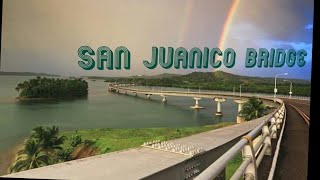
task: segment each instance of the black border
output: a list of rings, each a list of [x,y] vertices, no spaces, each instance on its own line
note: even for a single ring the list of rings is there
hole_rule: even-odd
[[[308,179],[313,180],[319,178],[318,171],[317,167],[318,167],[320,160],[319,156],[320,150],[318,138],[319,134],[318,135],[317,130],[320,126],[320,112],[316,111],[320,109],[317,107],[320,103],[319,99],[318,99],[317,95],[320,91],[319,84],[317,84],[317,77],[320,78],[320,72],[316,71],[316,67],[320,67],[319,59],[320,57],[320,28],[319,19],[320,13],[316,9],[316,1],[314,1],[314,6],[313,27],[312,58],[311,81],[311,90],[310,113],[310,117],[309,140],[309,144],[308,167]],[[1,16],[0,23],[1,21],[0,30],[0,55],[1,55],[2,39],[2,28],[3,6],[3,0],[0,0],[1,12]],[[0,57],[0,71],[1,69],[1,56]],[[15,179],[14,177],[9,179]]]
[[[320,75],[316,68],[320,67],[319,60],[320,56],[319,43],[320,42],[319,19],[320,14],[319,11],[316,11],[316,5],[314,6],[313,29],[313,39],[312,58],[311,81],[311,91],[310,112],[310,116],[309,139],[309,144],[308,167],[308,179],[312,180],[319,179],[319,173],[317,168],[319,164],[319,156],[320,150],[318,137],[316,137],[320,135],[317,132],[320,126],[320,117],[319,107],[319,100],[316,95],[320,92],[319,84],[317,84],[317,79]]]

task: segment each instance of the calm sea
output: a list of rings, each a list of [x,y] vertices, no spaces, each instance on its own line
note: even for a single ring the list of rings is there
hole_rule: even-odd
[[[128,95],[121,95],[107,91],[107,83],[102,80],[87,80],[89,84],[89,95],[87,99],[72,100],[66,101],[45,101],[39,102],[19,103],[14,99],[19,95],[14,89],[18,83],[34,77],[4,76],[0,76],[0,152],[6,151],[22,141],[30,132],[34,127],[39,126],[55,125],[60,127],[62,131],[98,128],[135,128],[158,127],[186,127],[213,124],[225,121],[235,121],[237,110],[237,104],[230,99],[222,104],[222,110],[224,114],[221,118],[215,117],[216,103],[211,99],[204,99],[200,101],[200,105],[206,108],[198,111],[189,108],[196,103],[192,98],[180,97],[167,97],[168,102],[164,104],[159,96],[152,96],[150,101],[143,96],[136,97]],[[173,90],[176,88],[163,88],[163,90]]]

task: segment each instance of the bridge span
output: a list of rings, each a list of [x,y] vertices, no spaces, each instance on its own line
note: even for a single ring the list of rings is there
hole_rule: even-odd
[[[195,105],[189,107],[195,109],[201,109],[205,108],[200,105],[200,101],[203,99],[211,99],[217,103],[215,114],[217,116],[223,116],[222,108],[221,104],[226,101],[227,98],[231,98],[238,104],[238,108],[237,123],[244,122],[244,118],[239,113],[242,109],[243,105],[248,99],[253,94],[243,94],[235,95],[235,93],[227,92],[202,92],[182,91],[173,91],[151,90],[139,89],[135,87],[128,86],[127,84],[108,84],[108,90],[113,92],[125,94],[131,94],[136,96],[139,94],[145,96],[149,99],[154,95],[161,96],[163,102],[168,102],[168,97],[172,96],[179,97],[192,97],[195,101]],[[263,100],[265,104],[269,106],[275,107],[279,104],[273,101],[273,97],[269,97],[259,94],[255,94],[255,96],[259,97]]]
[[[276,99],[275,103],[271,97],[262,97],[260,98],[276,107],[272,113],[257,119],[214,130],[166,142],[153,141],[144,143],[141,147],[135,148],[67,162],[25,171],[4,176],[5,177],[42,178],[67,179],[224,179],[226,166],[230,160],[242,151],[243,161],[231,179],[238,179],[243,176],[246,179],[256,179],[261,176],[258,170],[262,166],[264,157],[270,157],[274,154],[271,167],[267,172],[266,178],[272,179],[274,175],[281,140],[286,120],[286,110],[285,105],[281,99]],[[179,96],[197,98],[203,98],[222,99],[230,97],[239,100],[244,100],[250,97],[249,95],[244,95],[240,98],[236,96],[225,93],[215,93],[203,92],[199,93],[193,92],[169,91],[156,91],[142,90],[118,86],[109,86],[109,90],[117,92],[148,95],[173,96]]]

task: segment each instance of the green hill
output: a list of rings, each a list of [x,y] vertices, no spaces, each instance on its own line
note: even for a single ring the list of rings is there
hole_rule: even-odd
[[[203,81],[201,82],[210,81],[220,81],[224,83],[241,84],[245,83],[246,84],[250,83],[261,84],[274,84],[274,77],[253,77],[237,75],[220,71],[217,71],[213,72],[194,72],[180,77],[185,80],[190,79],[190,81]],[[310,85],[310,81],[298,79],[290,79],[291,82],[295,84],[301,84]],[[285,78],[277,78],[277,84],[282,84],[284,79]]]
[[[147,79],[153,79],[164,78],[168,78],[172,77],[180,76],[182,75],[178,74],[164,73],[162,74],[149,76],[143,75],[138,75],[127,77],[111,77],[95,76],[81,76],[83,77],[87,77],[89,79],[105,79],[103,80],[112,78],[119,79],[142,79],[140,78]]]
[[[171,73],[169,77],[159,75],[151,77],[139,76],[124,78],[105,78],[107,82],[130,83],[134,83],[139,85],[148,86],[153,86],[174,87],[195,89],[202,88],[200,89],[214,90],[233,91],[234,87],[236,92],[238,92],[240,84],[242,84],[242,92],[268,93],[273,94],[274,84],[274,78],[268,77],[264,78],[260,77],[254,77],[242,76],[224,72],[222,71],[216,71],[214,72],[193,72],[189,74],[183,75],[172,75]],[[290,79],[293,84],[292,92],[293,90],[293,95],[297,95],[310,96],[310,81],[297,79]],[[284,82],[282,78],[278,78],[277,81],[278,94],[288,94],[289,90],[289,82]]]
[[[129,78],[141,78],[152,79],[165,78],[169,78],[173,77],[182,76],[178,74],[164,73],[162,74],[150,76],[144,76],[146,75],[140,76],[132,76]]]

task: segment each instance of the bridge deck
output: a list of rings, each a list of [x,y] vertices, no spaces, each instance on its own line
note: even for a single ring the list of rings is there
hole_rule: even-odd
[[[292,107],[289,104],[296,106],[309,116],[310,110],[310,104],[305,102],[287,99],[283,101],[287,104],[287,118],[286,125],[283,138],[281,144],[277,166],[275,173],[275,179],[284,179],[296,180],[307,179],[308,171],[308,156],[309,134],[309,127],[308,125],[297,111]]]
[[[106,177],[110,179],[139,179],[155,173],[179,163],[189,158],[191,156],[141,147],[118,152],[115,152],[97,156],[71,161],[54,165],[44,167],[4,176],[5,177],[43,178],[68,179],[106,179]],[[266,118],[270,118],[270,114],[259,119],[244,123],[226,127],[174,140],[170,142],[191,145],[197,148],[203,148],[206,150],[210,150],[222,145],[232,140],[253,129],[260,122]]]

